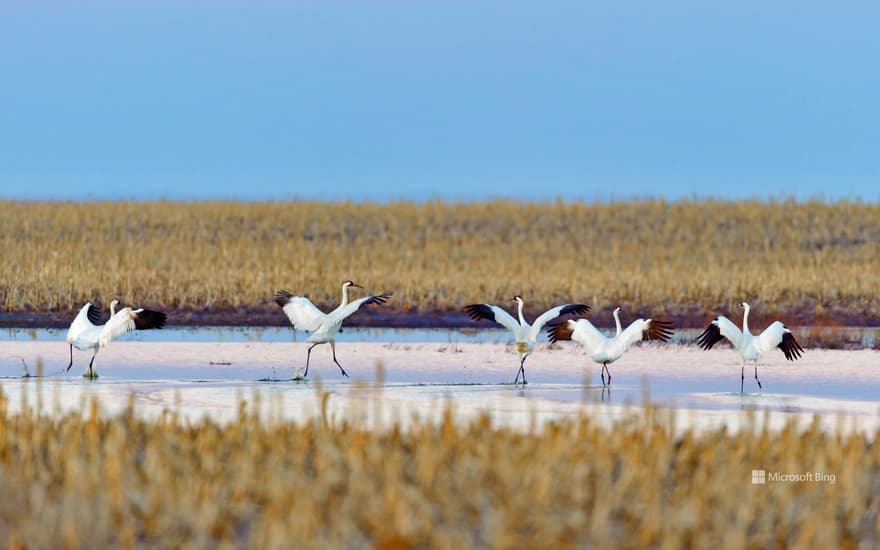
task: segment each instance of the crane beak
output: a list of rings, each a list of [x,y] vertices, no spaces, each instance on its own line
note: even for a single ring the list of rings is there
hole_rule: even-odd
[[[360,288],[364,288],[360,285],[355,283],[352,283],[351,286],[353,287]]]

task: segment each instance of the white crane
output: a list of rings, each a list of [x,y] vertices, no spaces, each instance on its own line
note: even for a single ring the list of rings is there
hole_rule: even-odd
[[[607,365],[620,358],[631,345],[643,340],[654,340],[667,341],[672,334],[673,324],[667,321],[638,319],[622,330],[619,315],[621,308],[617,307],[613,312],[616,326],[616,332],[614,336],[609,338],[602,333],[586,319],[570,320],[552,326],[549,330],[550,342],[556,342],[562,340],[573,340],[580,343],[593,361],[602,365],[601,375],[604,388],[606,384],[605,373],[608,373],[607,386],[611,385],[611,375]]]
[[[522,296],[516,295],[511,301],[518,304],[518,321],[503,309],[497,306],[488,304],[475,304],[467,305],[464,309],[471,319],[476,320],[484,319],[494,321],[511,331],[516,341],[517,350],[521,357],[520,368],[517,373],[514,384],[518,382],[520,374],[522,374],[523,384],[527,384],[524,368],[524,362],[534,348],[538,334],[547,322],[559,316],[567,314],[584,314],[590,310],[590,306],[583,304],[565,304],[552,308],[539,316],[531,325],[526,321],[523,314],[524,302]]]
[[[391,293],[383,293],[362,298],[349,302],[348,290],[350,287],[363,288],[349,279],[342,284],[342,300],[340,305],[329,313],[324,313],[313,304],[307,297],[295,296],[285,290],[278,291],[275,295],[275,301],[282,309],[296,330],[303,330],[310,333],[306,341],[313,344],[308,349],[306,366],[303,378],[307,377],[311,350],[319,344],[330,343],[333,361],[340,369],[343,376],[349,376],[339,363],[335,354],[335,337],[345,319],[355,313],[362,305],[383,304],[391,297]]]
[[[702,349],[709,350],[718,342],[725,338],[732,343],[741,360],[741,394],[744,387],[744,367],[746,361],[753,361],[755,378],[761,390],[762,386],[757,374],[758,361],[761,355],[769,352],[776,348],[781,349],[787,360],[792,361],[798,359],[804,350],[796,341],[790,330],[780,321],[775,321],[761,333],[756,336],[749,331],[748,318],[750,307],[748,303],[744,302],[740,305],[744,310],[742,331],[731,321],[723,316],[716,317],[698,337],[697,342]]]
[[[83,351],[91,349],[93,353],[87,370],[83,377],[93,379],[98,377],[93,364],[98,351],[108,346],[111,341],[123,334],[137,330],[158,329],[163,327],[167,318],[166,313],[141,308],[135,309],[126,306],[117,312],[115,308],[119,300],[113,300],[110,305],[111,318],[104,324],[100,324],[100,310],[90,303],[86,303],[81,309],[69,327],[66,340],[70,347],[70,361],[66,370],[69,371],[73,364],[73,347]]]

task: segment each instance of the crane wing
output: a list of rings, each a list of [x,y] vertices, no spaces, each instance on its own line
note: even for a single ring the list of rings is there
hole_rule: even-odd
[[[377,295],[373,295],[354,300],[346,305],[338,308],[329,314],[326,319],[332,324],[340,323],[346,318],[355,313],[362,305],[385,304],[393,294],[388,292]]]
[[[580,343],[590,354],[608,339],[594,326],[586,319],[579,319],[577,320],[569,320],[552,325],[548,330],[549,338],[552,343],[563,340],[573,340]]]
[[[472,304],[465,307],[464,310],[472,320],[477,321],[483,319],[493,321],[505,327],[513,332],[517,332],[520,328],[519,322],[507,312],[498,306],[486,304]]]
[[[70,325],[67,336],[67,341],[69,342],[76,339],[86,331],[97,327],[100,322],[100,310],[90,303],[86,303],[81,309]]]
[[[105,347],[114,339],[123,334],[137,330],[158,329],[163,327],[166,321],[167,317],[165,313],[141,308],[135,310],[130,307],[126,307],[115,313],[105,325],[101,333],[100,340],[101,347]]]
[[[784,326],[780,321],[776,321],[764,330],[756,339],[756,346],[759,352],[764,353],[769,352],[778,347],[782,350],[787,360],[792,361],[799,358],[804,351],[796,341],[791,331]]]
[[[550,309],[536,318],[531,327],[532,338],[536,338],[539,333],[546,323],[557,317],[568,314],[584,315],[591,309],[587,304],[565,304]]]
[[[725,338],[735,347],[742,336],[742,332],[734,323],[724,316],[719,316],[710,323],[703,332],[698,336],[697,340],[698,346],[705,350],[711,349],[716,343]]]
[[[626,348],[642,340],[659,340],[665,342],[672,336],[673,325],[671,322],[651,319],[637,319],[624,330],[620,334],[617,338],[621,341]]]
[[[275,295],[274,300],[282,309],[294,327],[296,329],[311,332],[319,328],[325,319],[326,315],[311,302],[308,298],[299,296],[294,296],[286,290],[280,290]]]

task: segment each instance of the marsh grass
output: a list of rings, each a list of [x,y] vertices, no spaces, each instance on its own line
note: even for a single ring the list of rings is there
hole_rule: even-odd
[[[237,418],[224,425],[205,420],[190,424],[171,411],[154,420],[140,419],[132,405],[118,417],[103,417],[95,400],[75,414],[38,414],[32,407],[11,415],[6,397],[0,396],[0,539],[6,547],[322,547],[456,547],[823,548],[877,545],[880,526],[880,448],[863,434],[825,434],[816,423],[771,432],[753,427],[734,434],[723,429],[676,434],[673,417],[647,407],[609,429],[596,424],[587,414],[527,432],[493,425],[490,415],[465,424],[457,421],[450,406],[438,422],[413,421],[406,427],[373,428],[327,415],[328,393],[321,396],[323,414],[296,424],[253,414],[258,405],[241,402]],[[751,483],[752,468],[792,473],[823,472],[835,475],[835,483]]]
[[[179,310],[202,311],[273,307],[271,296],[279,288],[308,294],[321,305],[337,304],[341,280],[355,279],[371,291],[391,290],[395,293],[391,306],[399,310],[429,312],[458,310],[466,303],[501,300],[519,292],[527,298],[529,312],[562,302],[583,301],[598,309],[622,304],[629,312],[702,316],[734,311],[741,300],[752,300],[757,315],[777,316],[799,314],[821,321],[845,314],[878,318],[880,306],[880,205],[851,202],[792,202],[642,201],[606,204],[498,202],[475,203],[336,203],[314,202],[245,203],[229,202],[0,202],[0,246],[4,253],[0,275],[0,302],[6,311],[71,311],[86,301],[108,302],[111,298]]]

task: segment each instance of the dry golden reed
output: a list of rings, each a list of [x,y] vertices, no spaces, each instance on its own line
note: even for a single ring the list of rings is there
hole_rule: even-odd
[[[323,305],[337,303],[341,281],[352,278],[372,291],[394,290],[393,308],[425,312],[460,309],[466,303],[505,299],[518,292],[527,297],[529,310],[567,301],[585,301],[598,308],[618,304],[659,314],[685,312],[700,315],[727,309],[745,299],[756,303],[756,313],[805,312],[818,318],[841,311],[877,318],[880,311],[880,205],[851,202],[664,201],[654,200],[606,204],[496,202],[460,203],[434,201],[425,203],[233,202],[0,202],[0,246],[4,253],[0,275],[0,302],[7,311],[34,310],[70,311],[86,301],[109,301],[112,297],[169,308],[199,310],[270,307],[272,293],[280,288],[307,294]]]
[[[223,426],[206,419],[191,425],[170,412],[155,420],[140,420],[132,409],[116,417],[103,417],[93,401],[89,412],[65,415],[9,414],[6,398],[0,397],[0,544],[10,548],[213,547],[289,548],[293,547],[570,548],[848,548],[876,546],[880,532],[880,447],[863,435],[828,435],[815,422],[801,431],[792,425],[775,433],[752,428],[732,435],[723,430],[676,435],[668,417],[648,408],[610,429],[600,427],[586,415],[529,432],[496,427],[487,415],[463,426],[448,411],[440,422],[372,430],[325,417],[299,424],[258,419],[242,404],[238,418]],[[835,475],[835,482],[775,482],[752,485],[752,468],[792,473],[819,472]]]

